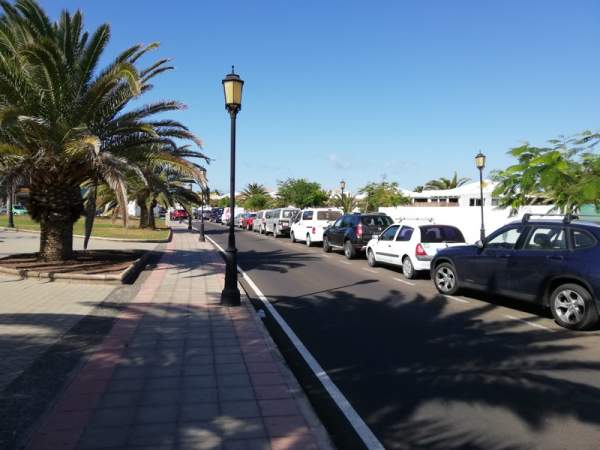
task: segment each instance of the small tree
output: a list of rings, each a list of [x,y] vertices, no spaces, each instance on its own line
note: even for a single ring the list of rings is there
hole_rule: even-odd
[[[331,198],[332,203],[336,206],[341,208],[345,213],[350,213],[358,206],[358,202],[355,196],[347,194],[344,194],[343,198],[338,193]]]
[[[315,182],[311,182],[303,178],[297,179],[290,178],[278,182],[278,205],[281,206],[293,205],[299,208],[304,208],[310,206],[321,206],[325,204],[329,198],[328,194],[324,191],[319,183]]]
[[[267,208],[271,203],[271,199],[265,187],[258,183],[249,183],[241,194],[240,199],[245,209],[250,210],[259,210]]]
[[[366,212],[371,211],[375,211],[380,207],[396,206],[409,203],[409,199],[400,192],[397,182],[389,182],[384,180],[384,181],[378,183],[374,182],[369,183],[358,192],[362,193],[367,195],[364,201],[364,209]]]
[[[493,194],[500,198],[499,206],[511,208],[513,215],[520,207],[541,202],[555,205],[558,210],[565,214],[576,212],[582,205],[592,203],[598,205],[600,201],[600,156],[590,151],[598,141],[598,136],[584,133],[578,137],[549,140],[550,147],[534,147],[528,144],[511,149],[508,153],[517,159],[517,163],[493,175],[493,178],[498,184]]]

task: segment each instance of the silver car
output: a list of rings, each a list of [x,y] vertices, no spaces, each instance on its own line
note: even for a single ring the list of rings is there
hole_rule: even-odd
[[[265,228],[264,230],[265,234],[272,233],[275,238],[284,235],[289,235],[292,219],[300,210],[296,208],[277,208],[279,209],[267,210],[265,214]]]
[[[265,214],[266,210],[262,210],[257,212],[252,224],[252,231],[257,232],[261,234],[263,233],[265,218]]]

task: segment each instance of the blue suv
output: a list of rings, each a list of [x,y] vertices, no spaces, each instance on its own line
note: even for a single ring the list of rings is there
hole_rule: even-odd
[[[567,216],[562,220],[551,219],[531,220],[531,215],[526,214],[521,222],[516,222],[506,225],[475,245],[454,247],[440,250],[434,258],[431,265],[432,280],[440,293],[450,295],[457,293],[462,287],[479,290],[537,303],[548,306],[558,324],[567,328],[579,330],[591,327],[598,322],[600,301],[600,224],[582,221],[576,216]]]

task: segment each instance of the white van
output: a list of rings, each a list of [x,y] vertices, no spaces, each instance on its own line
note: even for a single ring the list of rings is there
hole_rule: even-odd
[[[261,234],[263,233],[264,224],[265,220],[265,216],[266,210],[262,210],[257,212],[252,224],[252,231],[257,232]]]
[[[306,208],[298,213],[295,217],[291,227],[290,236],[292,242],[301,241],[305,242],[307,246],[323,241],[323,232],[328,227],[336,220],[343,215],[343,210],[336,208]]]
[[[290,207],[286,208],[282,208],[267,210],[265,214],[265,225],[264,232],[265,234],[272,233],[275,238],[281,235],[289,234],[292,219],[299,210],[300,209]]]

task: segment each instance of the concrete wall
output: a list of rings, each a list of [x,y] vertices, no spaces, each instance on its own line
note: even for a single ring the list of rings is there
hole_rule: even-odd
[[[467,242],[472,243],[476,242],[480,237],[481,220],[480,215],[480,207],[423,207],[402,206],[398,207],[382,207],[378,210],[385,213],[398,223],[403,219],[427,219],[432,218],[434,223],[452,225],[458,227],[462,232]],[[503,209],[491,207],[484,207],[484,217],[486,236],[502,226],[510,222],[521,219],[525,213],[536,213],[540,214],[547,213],[552,209],[552,206],[544,205],[546,206],[531,206],[522,208],[518,215],[510,217],[508,209]]]

